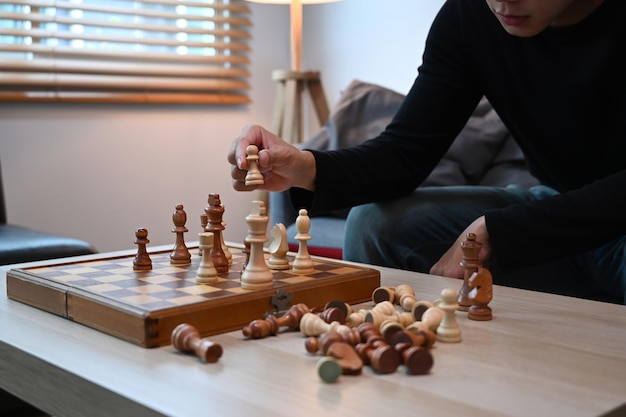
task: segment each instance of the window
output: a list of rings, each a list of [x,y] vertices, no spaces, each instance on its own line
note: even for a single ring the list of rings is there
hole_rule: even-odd
[[[236,104],[249,102],[247,81],[249,8],[239,0],[145,0],[141,1],[49,0],[0,0],[0,101],[148,102],[159,103],[205,103]]]

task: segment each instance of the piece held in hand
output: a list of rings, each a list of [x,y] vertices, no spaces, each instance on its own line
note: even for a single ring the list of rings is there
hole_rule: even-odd
[[[245,185],[259,185],[264,183],[264,179],[262,174],[259,169],[258,162],[259,158],[258,153],[258,147],[254,145],[249,145],[246,149],[246,158],[248,165],[248,170],[245,179]]]
[[[135,233],[136,238],[134,243],[137,244],[138,251],[133,262],[133,270],[152,270],[152,262],[147,251],[146,245],[150,242],[148,238],[147,239],[148,233],[147,229],[143,228],[138,228]]]
[[[182,352],[192,352],[203,361],[210,363],[215,363],[222,356],[223,350],[221,345],[213,342],[205,338],[200,338],[198,330],[190,324],[183,323],[177,326],[173,331],[171,337],[172,345],[178,350]]]

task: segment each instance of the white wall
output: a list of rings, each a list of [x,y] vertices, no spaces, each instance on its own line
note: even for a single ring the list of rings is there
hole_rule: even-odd
[[[334,103],[342,90],[354,79],[381,84],[402,93],[407,93],[417,74],[417,68],[421,63],[425,40],[432,21],[445,0],[345,0],[335,3],[305,6],[304,15],[303,56],[303,68],[321,70],[324,87],[330,103]]]
[[[252,10],[252,105],[225,107],[194,105],[101,105],[0,103],[0,154],[9,222],[90,241],[100,252],[133,248],[133,231],[138,227],[149,228],[151,244],[168,244],[173,242],[171,215],[176,204],[183,203],[188,212],[188,227],[194,235],[199,229],[199,216],[206,203],[207,193],[219,192],[225,205],[226,239],[241,242],[248,228],[243,219],[247,214],[249,202],[258,197],[256,193],[237,193],[232,190],[226,154],[231,143],[244,125],[250,123],[270,124],[275,85],[271,82],[271,70],[289,67],[288,7],[249,3]],[[425,34],[433,17],[443,0],[346,0],[338,3],[304,6],[304,69],[321,69],[329,104],[333,103],[341,90],[354,78],[374,82],[405,92],[410,87],[420,61]]]

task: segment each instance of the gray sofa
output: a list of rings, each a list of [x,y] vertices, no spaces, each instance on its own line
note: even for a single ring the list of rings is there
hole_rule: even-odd
[[[483,99],[442,160],[422,186],[471,185],[504,186],[515,184],[524,187],[535,185],[539,182],[529,173],[521,151],[487,100]],[[320,131],[299,146],[305,149],[339,149],[355,145],[380,133],[390,121],[404,97],[399,93],[377,85],[354,80],[342,93],[327,122]],[[349,210],[340,210],[311,218],[311,239],[308,244],[311,254],[341,259],[345,230],[345,221]],[[269,200],[270,224],[283,223],[287,228],[291,250],[297,250],[296,232],[294,223],[298,213],[290,201],[288,192],[270,193]]]

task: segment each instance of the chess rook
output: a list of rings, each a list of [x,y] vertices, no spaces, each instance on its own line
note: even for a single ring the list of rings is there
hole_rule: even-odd
[[[218,278],[218,273],[213,264],[210,252],[212,248],[214,240],[213,234],[208,232],[199,233],[199,246],[202,253],[202,257],[196,273],[196,282],[202,284],[208,284],[217,282]]]
[[[185,226],[187,219],[187,215],[182,204],[177,204],[173,213],[172,218],[174,225],[172,232],[176,234],[176,238],[174,247],[170,255],[170,263],[178,265],[191,264],[191,255],[184,241],[184,235],[188,230]]]
[[[273,286],[273,275],[268,266],[265,260],[263,244],[268,240],[266,234],[266,230],[269,218],[266,213],[265,203],[262,201],[254,201],[251,203],[250,214],[245,218],[248,225],[248,234],[245,239],[250,245],[249,259],[241,276],[241,288],[246,289],[254,290],[270,288]]]

